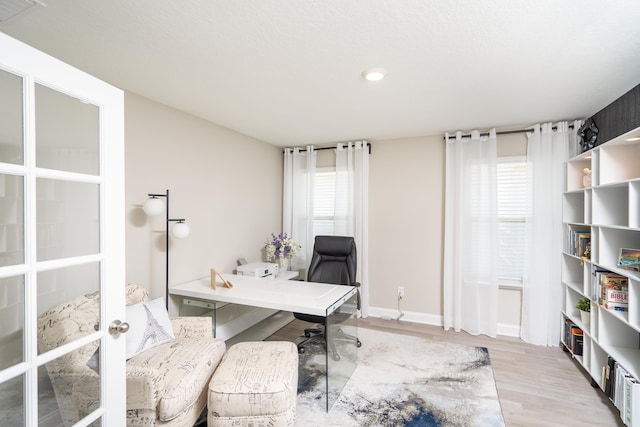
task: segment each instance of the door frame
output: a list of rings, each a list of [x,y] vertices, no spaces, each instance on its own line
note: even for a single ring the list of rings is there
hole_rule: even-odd
[[[24,165],[0,164],[0,170],[18,172],[25,177],[24,190],[25,207],[24,228],[25,264],[0,268],[0,278],[23,274],[25,278],[24,313],[24,354],[23,361],[0,372],[0,383],[25,374],[24,398],[26,426],[38,425],[37,395],[38,368],[55,358],[90,341],[100,340],[101,403],[99,408],[78,424],[85,425],[101,417],[103,426],[124,426],[126,421],[125,340],[123,336],[111,336],[107,330],[112,320],[125,319],[125,269],[124,174],[124,95],[123,91],[0,32],[0,68],[21,77],[23,81],[23,117]],[[99,107],[100,133],[100,175],[94,178],[100,186],[100,253],[79,258],[100,260],[100,318],[106,320],[101,322],[99,330],[68,347],[58,349],[39,355],[37,349],[37,290],[34,283],[37,272],[52,266],[63,265],[65,261],[37,262],[35,255],[35,173],[34,147],[35,125],[34,87],[36,82]],[[70,259],[71,264],[83,261]]]

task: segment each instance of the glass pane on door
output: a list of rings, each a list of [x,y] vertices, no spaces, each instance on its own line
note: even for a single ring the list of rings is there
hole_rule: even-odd
[[[43,261],[76,256],[95,254],[99,252],[99,236],[100,230],[99,219],[99,185],[95,184],[39,178],[37,182],[37,261]]]
[[[15,164],[24,164],[23,133],[23,81],[21,77],[15,75],[0,69],[0,162]]]
[[[0,370],[13,366],[24,361],[24,276],[0,279]],[[4,425],[2,423],[0,417],[0,425]]]
[[[21,375],[8,381],[0,384],[0,401],[3,403],[0,406],[0,425],[5,426],[24,426],[26,421],[25,413],[24,390],[25,375]]]
[[[98,408],[101,402],[101,389],[98,352],[99,348],[99,341],[95,341],[50,362],[39,369],[38,416],[40,425],[46,425],[59,426],[64,420],[64,425],[70,426],[82,419]],[[99,421],[94,425],[100,425]]]
[[[100,320],[100,301],[99,297],[100,279],[100,265],[96,263],[90,263],[76,266],[41,272],[37,274],[38,306],[38,355],[75,340],[95,332]]]
[[[24,181],[23,176],[17,176],[4,174],[0,174],[0,267],[5,266],[21,264],[24,262]]]
[[[36,118],[36,166],[44,168],[97,175],[99,174],[99,108],[75,98],[36,83],[35,88]]]
[[[62,419],[59,407],[53,387],[48,375],[47,370],[44,366],[38,367],[38,426],[60,426],[64,425]],[[68,393],[73,393],[70,389]],[[52,365],[53,362],[46,366]]]

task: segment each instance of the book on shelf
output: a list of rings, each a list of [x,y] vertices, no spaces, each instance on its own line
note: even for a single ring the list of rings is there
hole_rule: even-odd
[[[582,355],[583,331],[579,326],[573,325],[570,331],[570,338],[568,342],[569,347],[571,351],[574,355]],[[580,354],[576,353],[578,343],[580,346],[580,350],[579,348]]]
[[[600,275],[603,273],[611,273],[607,270],[605,270],[593,265],[591,273],[591,300],[599,304],[600,302],[601,285],[600,280]]]
[[[611,398],[613,393],[614,373],[615,366],[616,362],[611,356],[607,356],[606,371],[606,376],[604,379],[605,383],[604,384],[604,392],[607,397]]]
[[[622,303],[604,302],[601,306],[609,310],[616,311],[624,311],[624,312],[628,311],[628,304],[624,303]]]
[[[640,249],[621,248],[618,260],[618,266],[627,270],[640,271]]]
[[[616,306],[619,311],[628,303],[628,278],[608,271],[595,271],[597,300],[598,304],[606,308],[615,309]]]
[[[572,337],[572,351],[574,355],[578,356],[582,356],[583,354],[583,342],[584,338],[583,334],[574,334]]]
[[[568,253],[575,256],[588,258],[588,253],[587,249],[590,245],[591,235],[591,231],[589,227],[583,226],[570,226],[568,236]]]
[[[628,311],[628,286],[620,286],[618,290],[618,286],[614,286],[606,289],[606,295],[603,304],[602,304],[605,308],[616,311]]]
[[[564,316],[564,326],[563,343],[567,350],[571,351],[575,355],[583,355],[583,339],[584,333],[582,329],[568,318]]]
[[[628,286],[623,286],[618,289],[615,287],[610,287],[606,289],[605,301],[607,302],[628,304]]]
[[[640,382],[628,374],[623,380],[624,381],[623,392],[624,394],[622,407],[620,410],[620,414],[623,421],[626,426],[635,427],[640,427]]]
[[[564,317],[563,341],[563,343],[567,348],[570,346],[571,328],[574,325],[572,321],[566,317]]]

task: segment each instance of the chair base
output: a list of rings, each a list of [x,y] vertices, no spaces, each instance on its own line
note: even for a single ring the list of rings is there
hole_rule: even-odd
[[[337,350],[333,341],[336,340],[345,340],[354,341],[359,349],[362,344],[358,337],[344,333],[341,329],[337,329],[336,333],[328,343],[328,346],[324,331],[324,326],[319,325],[318,327],[305,329],[303,338],[297,343],[298,353],[303,355],[306,351],[305,346],[319,342],[323,344],[326,352],[328,347],[328,351],[333,360],[337,361],[340,360],[340,355]]]

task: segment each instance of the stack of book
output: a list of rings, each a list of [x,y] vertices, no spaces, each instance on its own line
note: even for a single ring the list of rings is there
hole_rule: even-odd
[[[605,394],[620,412],[620,416],[625,425],[635,427],[640,426],[640,382],[631,375],[619,363],[609,356],[606,365],[603,366],[601,387]]]
[[[628,278],[608,271],[595,271],[595,284],[594,295],[598,303],[603,307],[611,310],[620,311],[628,311]]]
[[[591,236],[591,232],[589,227],[575,226],[570,226],[569,232],[568,251],[569,254],[580,257],[589,258],[589,251]]]
[[[582,329],[575,324],[568,318],[565,317],[564,334],[564,343],[566,348],[571,351],[574,355],[579,356],[583,355],[583,341],[584,335]]]

